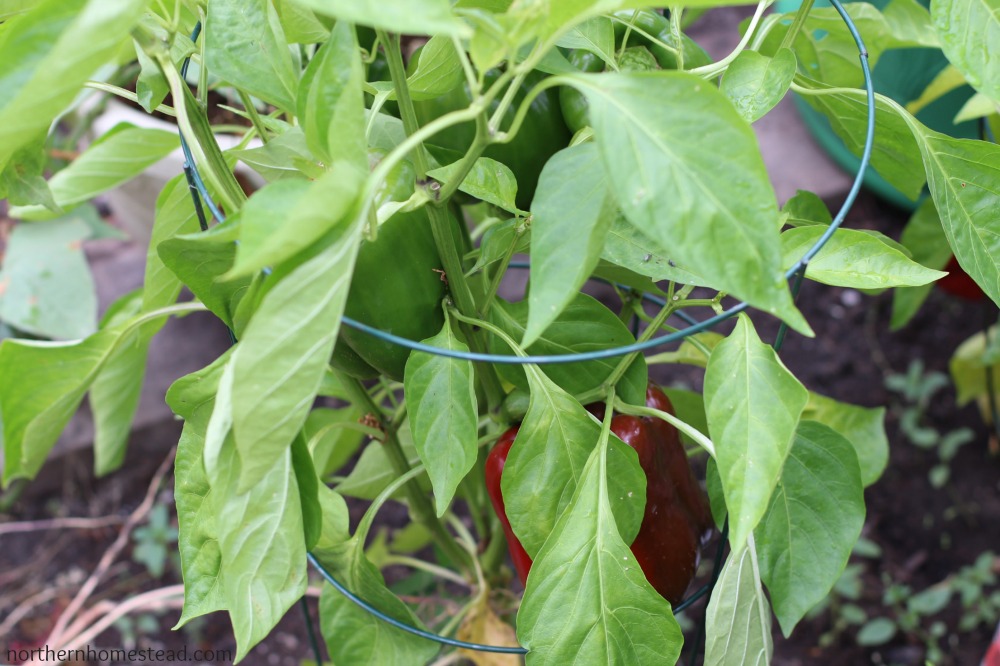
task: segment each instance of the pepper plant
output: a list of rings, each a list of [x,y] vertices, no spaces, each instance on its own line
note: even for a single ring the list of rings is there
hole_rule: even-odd
[[[694,457],[706,457],[712,510],[730,548],[707,605],[705,655],[710,664],[767,663],[772,652],[772,610],[785,635],[837,582],[864,522],[863,488],[878,479],[888,459],[882,411],[837,402],[796,379],[754,327],[761,317],[775,317],[797,334],[814,335],[795,303],[786,273],[837,286],[870,289],[926,285],[944,274],[916,263],[905,248],[885,236],[835,227],[825,205],[805,191],[779,208],[751,127],[791,90],[807,98],[859,152],[865,142],[866,104],[859,47],[835,8],[769,16],[760,2],[734,52],[715,62],[684,31],[702,11],[726,2],[695,0],[661,10],[628,0],[35,0],[4,10],[0,33],[0,187],[19,220],[5,258],[4,303],[35,297],[14,268],[27,240],[60,250],[80,204],[134,175],[177,143],[162,132],[120,126],[46,181],[46,148],[84,91],[96,89],[175,116],[190,165],[159,194],[143,289],[119,299],[83,336],[48,333],[5,318],[15,335],[0,344],[0,415],[3,423],[4,483],[33,477],[86,395],[96,424],[95,457],[101,474],[120,466],[151,340],[167,317],[209,311],[231,329],[234,345],[208,367],[176,380],[165,399],[183,422],[174,479],[186,602],[179,624],[213,611],[228,611],[242,659],[306,591],[309,557],[358,597],[405,624],[487,643],[522,644],[528,663],[675,663],[684,640],[671,605],[648,581],[628,549],[642,523],[646,497],[669,480],[646,476],[635,452],[612,432],[613,413],[663,419],[685,436]],[[951,251],[990,298],[1000,300],[996,222],[1000,153],[995,145],[937,135],[889,100],[879,97],[873,166],[894,185],[915,195],[926,180]],[[942,0],[929,13],[911,0],[894,0],[883,13],[866,4],[849,5],[873,63],[886,48],[951,45],[953,61],[995,101],[998,77],[985,45],[998,26],[989,2]],[[335,664],[416,664],[433,660],[440,645],[386,623],[327,584],[320,603],[322,631]],[[445,625],[430,626],[386,586],[380,567],[402,563],[471,589],[469,600]],[[683,363],[704,369],[704,393],[670,391],[675,411],[645,407],[649,366]],[[205,107],[209,88],[225,89],[260,145],[220,151]],[[641,344],[722,312],[735,298],[750,305],[726,335],[705,330],[644,357]],[[483,480],[486,455],[500,434],[519,423],[501,483],[506,516],[495,514]],[[519,611],[512,613],[503,518],[532,561]],[[377,510],[391,498],[405,503],[414,526],[391,538],[372,531]],[[498,295],[516,253],[530,256],[530,287],[521,301]],[[613,308],[580,291],[591,278],[611,281],[622,298]],[[237,161],[257,170],[267,183],[248,197],[232,175]],[[345,497],[374,500],[352,533]],[[796,262],[822,238],[828,240],[807,265]],[[124,67],[135,73],[131,89],[117,85]],[[430,543],[436,563],[410,556]],[[195,300],[176,302],[184,286]]]

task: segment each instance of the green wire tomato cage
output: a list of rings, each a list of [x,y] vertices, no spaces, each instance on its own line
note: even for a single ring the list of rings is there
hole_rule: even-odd
[[[579,354],[535,355],[522,356],[469,352],[439,348],[392,334],[347,317],[342,317],[343,324],[383,340],[417,351],[470,361],[503,364],[557,364],[611,358],[655,348],[710,329],[748,309],[747,302],[741,302],[709,318],[700,321],[684,313],[676,313],[688,324],[685,328],[641,342]],[[873,147],[875,124],[875,109],[874,90],[867,51],[857,28],[839,0],[829,0],[846,24],[858,48],[867,101],[867,126],[864,147],[853,183],[843,204],[826,231],[816,242],[784,275],[791,285],[793,295],[797,295],[808,263],[842,224],[855,201],[865,179]],[[420,629],[388,615],[353,593],[325,568],[312,553],[307,553],[307,559],[326,581],[352,602],[379,619],[403,631],[444,645],[476,651],[509,654],[527,654],[526,648],[479,644],[455,639]],[[184,171],[201,227],[206,231],[209,226],[204,208],[220,223],[226,218],[209,194],[196,165],[185,137],[179,131],[181,145],[185,160]],[[728,531],[728,520],[724,525],[716,549],[711,580],[679,603],[673,612],[681,612],[700,599],[710,594],[719,575]],[[318,663],[322,662],[308,609],[303,605],[310,640]],[[787,327],[783,322],[773,345],[776,351],[781,347]],[[642,299],[662,305],[664,301],[645,293]],[[192,34],[191,41],[197,41],[201,31],[200,22]],[[181,69],[182,76],[186,74],[189,60],[185,60]],[[697,658],[697,646],[692,657]]]

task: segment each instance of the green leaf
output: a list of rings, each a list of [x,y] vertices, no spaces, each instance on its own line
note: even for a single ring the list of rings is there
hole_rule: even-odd
[[[484,233],[479,249],[479,255],[475,264],[471,270],[470,274],[518,252],[525,253],[529,251],[530,234],[525,224],[520,224],[518,219],[513,218],[494,224]]]
[[[40,3],[40,0],[7,0],[0,11],[0,19],[5,21],[21,14],[28,12]]]
[[[507,516],[515,533],[530,556],[536,556],[552,533],[584,476],[584,469],[600,437],[600,426],[574,398],[559,388],[535,366],[526,366],[530,390],[528,409],[508,455],[500,482]],[[645,503],[646,480],[633,449],[612,435],[607,449],[608,491],[621,537],[628,545],[633,541],[641,525]]]
[[[351,220],[343,224],[341,237],[314,257],[294,269],[267,293],[245,329],[233,358],[233,381],[232,426],[241,467],[238,487],[242,492],[255,485],[287,451],[292,440],[305,421],[319,387],[335,343],[358,247],[360,226]]]
[[[959,407],[973,400],[991,395],[987,383],[988,372],[992,374],[993,386],[1000,386],[1000,363],[989,362],[987,355],[987,336],[982,333],[977,333],[963,342],[954,353],[949,364],[950,373],[958,394],[956,400]],[[992,348],[997,335],[996,326],[990,328],[989,335]]]
[[[206,231],[175,236],[159,243],[156,248],[159,259],[196,297],[228,326],[233,327],[234,312],[251,280],[222,281],[218,279],[234,265],[237,249],[236,241],[240,233],[240,222],[237,215],[229,217],[224,224],[213,226]]]
[[[425,664],[431,661],[440,648],[437,644],[397,628],[361,608],[330,585],[324,585],[320,601],[320,614],[321,628],[331,659],[334,663],[376,666],[383,664]],[[411,626],[425,628],[413,611],[386,587],[382,573],[365,557],[363,544],[356,537],[338,546],[327,548],[320,557],[326,567],[351,591],[384,613]]]
[[[869,486],[879,479],[888,464],[889,445],[885,429],[885,407],[867,408],[837,401],[810,391],[808,403],[801,417],[827,426],[850,441],[853,446],[861,469],[861,477],[864,487]]]
[[[323,177],[315,181],[288,179],[276,181],[255,192],[247,201],[240,214],[241,225],[239,246],[236,252],[235,264],[224,279],[251,275],[268,266],[274,266],[307,249],[337,227],[352,211],[362,180],[357,171],[339,160]]]
[[[776,616],[786,637],[807,612],[826,597],[844,570],[865,520],[865,505],[858,461],[853,447],[849,441],[828,427],[816,422],[804,421],[800,424],[766,514],[755,531],[762,579],[768,588]]]
[[[364,450],[351,472],[336,488],[339,493],[360,499],[371,500],[377,496],[398,476],[395,472],[381,442],[372,441]],[[402,449],[411,467],[422,462],[416,450],[408,422],[397,431]]]
[[[184,174],[179,174],[168,182],[158,197],[156,203],[153,229],[147,253],[142,300],[142,310],[147,312],[170,305],[176,301],[182,287],[181,282],[160,259],[156,248],[160,243],[181,234],[195,233],[198,229],[198,220],[190,192]]]
[[[169,91],[169,85],[158,65],[142,48],[138,41],[135,41],[135,53],[140,70],[136,83],[137,102],[146,112],[151,114],[159,105],[163,103]]]
[[[941,222],[932,198],[928,197],[911,216],[902,233],[901,242],[911,253],[913,260],[931,269],[943,269],[953,255],[942,227]],[[920,308],[934,285],[930,284],[920,287],[896,289],[893,294],[891,325],[892,330],[898,330],[908,323]]]
[[[515,202],[517,184],[514,174],[506,165],[490,158],[480,157],[474,163],[472,168],[459,186],[460,191],[515,214],[518,210]],[[427,171],[427,175],[443,183],[448,183],[453,179],[461,163],[456,162],[451,164]]]
[[[707,629],[705,656],[705,663],[715,666],[746,666],[750,664],[764,666],[770,664],[773,651],[770,611],[761,586],[760,570],[752,542],[730,554],[723,568],[708,605],[705,622]]]
[[[709,430],[716,447],[716,456],[730,517],[730,541],[735,549],[739,549],[763,516],[791,445],[797,423],[808,399],[808,392],[784,366],[771,347],[761,342],[747,316],[742,313],[732,334],[714,348],[706,370],[704,391]]]
[[[315,158],[309,150],[302,127],[293,127],[262,145],[254,148],[239,150],[230,150],[226,153],[240,160],[270,182],[281,180],[286,178],[297,179],[304,179],[308,177],[304,168],[312,167],[319,168],[315,163]]]
[[[959,264],[995,303],[1000,303],[1000,235],[996,231],[996,211],[1000,203],[1000,146],[983,141],[955,139],[928,129],[911,118],[910,123],[923,155],[928,186],[938,211],[945,234]]]
[[[942,50],[950,62],[961,70],[970,84],[977,90],[996,100],[1000,100],[1000,66],[993,54],[993,50],[1000,39],[1000,11],[995,0],[935,0],[931,7],[931,12],[937,32],[940,37]]]
[[[65,208],[86,201],[131,179],[179,147],[178,133],[156,129],[145,129],[121,123],[93,144],[68,166],[55,174],[49,181],[49,187],[57,204]],[[11,210],[12,216],[33,219],[51,217],[51,213],[41,206],[31,206]]]
[[[212,492],[209,497],[215,515],[217,536],[221,555],[222,595],[228,608],[237,642],[236,661],[242,659],[253,646],[266,637],[291,606],[305,594],[307,583],[307,567],[302,508],[288,446],[276,459],[271,460],[266,470],[246,492],[240,492],[240,470],[245,467],[245,461],[238,464],[238,452],[230,439],[220,449],[216,476],[211,478]]]
[[[291,448],[291,460],[302,510],[304,543],[307,550],[311,550],[316,544],[321,535],[322,521],[322,512],[318,498],[320,481],[305,438],[301,432],[293,441]]]
[[[459,484],[477,461],[478,415],[472,362],[414,350],[406,362],[404,384],[408,413],[415,446],[431,480],[438,515],[442,516],[448,508]],[[434,347],[467,353],[469,347],[456,336],[447,317],[441,332],[422,342]]]
[[[888,25],[890,32],[897,42],[915,45],[921,45],[933,48],[941,48],[940,40],[932,24],[930,14],[927,7],[916,0],[891,0],[881,11]]]
[[[795,227],[818,225],[829,226],[832,222],[832,216],[827,206],[819,196],[812,192],[804,190],[798,190],[795,195],[788,200],[782,208],[782,212],[787,216],[785,223],[790,226]]]
[[[900,251],[865,232],[851,229],[838,229],[806,266],[806,278],[829,285],[862,289],[872,289],[902,286],[918,286],[930,283],[943,277],[945,273],[928,268],[912,260]],[[790,229],[782,234],[782,245],[785,266],[790,266],[803,257],[828,229],[825,227],[817,225]]]
[[[662,352],[653,356],[647,357],[647,363],[685,364],[703,368],[707,367],[711,352],[721,341],[725,339],[723,335],[710,331],[705,331],[685,338],[678,349],[674,351]]]
[[[18,224],[10,235],[0,275],[0,320],[23,331],[40,336],[59,339],[77,339],[85,337],[96,330],[97,301],[93,279],[82,249],[82,241],[90,236],[90,228],[79,216],[72,213],[60,219],[42,222]]]
[[[327,164],[342,160],[367,173],[364,106],[362,84],[365,79],[354,27],[343,20],[335,25],[329,39],[310,62],[303,75],[296,106],[297,114],[311,152]]]
[[[331,32],[315,15],[311,10],[301,7],[292,0],[275,0],[275,6],[281,22],[286,39],[291,43],[311,44],[326,42]]]
[[[674,409],[675,415],[682,421],[693,427],[704,435],[708,436],[708,429],[703,396],[699,393],[682,389],[668,388],[662,388],[663,392],[669,399]],[[686,433],[680,432],[680,436],[685,445],[692,446],[697,444]]]
[[[35,140],[25,143],[15,153],[5,169],[0,161],[0,198],[7,198],[9,206],[23,206],[40,205],[58,215],[63,212],[56,203],[44,175],[49,160],[46,150],[46,136],[43,131]]]
[[[817,7],[811,10],[792,47],[799,61],[800,71],[831,86],[858,87],[863,80],[857,45],[849,29],[837,11],[832,7]],[[849,3],[846,10],[859,31],[863,35],[871,67],[875,66],[884,50],[892,46],[903,46],[892,37],[888,23],[876,7],[867,3]],[[771,31],[761,49],[765,54],[772,55],[784,39],[795,14],[785,14],[780,25]]]
[[[878,129],[878,137],[873,146],[871,165],[886,181],[907,197],[915,201],[923,189],[924,179],[921,175],[923,163],[918,145],[894,102],[880,95],[876,95],[876,125]],[[827,117],[833,130],[851,152],[859,157],[862,153],[867,127],[867,102],[863,91],[828,93],[802,96],[807,103]],[[810,88],[820,88],[821,84],[810,82]]]
[[[0,36],[0,168],[17,149],[46,132],[54,118],[74,100],[83,85],[99,68],[117,55],[123,42],[145,8],[146,0],[124,0],[110,4],[105,0],[48,0],[38,3],[34,8],[5,24]]]
[[[683,284],[695,284],[712,287],[711,282],[679,267],[669,257],[669,253],[653,240],[640,228],[634,225],[626,218],[619,214],[614,219],[606,234],[601,255],[602,259],[657,281],[669,280]]]
[[[94,420],[94,442],[95,474],[101,476],[117,469],[123,462],[134,414],[137,408],[145,374],[146,358],[150,340],[165,322],[161,320],[149,323],[124,335],[119,343],[103,365],[91,387],[89,402]],[[119,299],[106,316],[101,328],[109,328],[123,323],[139,312],[141,305],[141,292],[133,292]]]
[[[3,420],[4,470],[4,484],[15,478],[33,478],[104,364],[129,333],[138,327],[173,313],[195,310],[191,305],[148,313],[111,328],[106,328],[83,340],[67,342],[47,342],[7,338],[0,341],[0,413],[5,415]]]
[[[531,247],[533,260],[531,267],[532,285],[528,296],[529,314],[522,345],[527,347],[535,342],[579,292],[600,258],[604,237],[616,213],[596,144],[586,143],[567,148],[555,154],[543,167],[537,191],[532,203]]]
[[[294,0],[300,5],[311,8],[316,12],[336,18],[345,22],[356,23],[398,33],[428,35],[469,36],[470,30],[452,14],[448,0]]]
[[[270,0],[213,0],[209,3],[205,29],[205,62],[209,71],[236,87],[287,112],[295,113],[297,80],[288,46],[275,9]]]
[[[450,92],[466,83],[461,62],[455,49],[455,45],[450,38],[439,35],[433,37],[421,48],[415,70],[406,80],[413,100],[423,100],[432,99]]]
[[[303,427],[303,435],[307,442],[318,473],[323,477],[342,468],[357,451],[364,437],[363,433],[355,429],[341,426],[358,423],[364,412],[359,408],[351,406],[339,409],[318,408],[311,411]]]
[[[526,662],[530,666],[550,664],[611,664],[632,666],[674,664],[679,656],[683,637],[668,602],[651,587],[622,536],[609,499],[617,494],[610,483],[612,470],[603,463],[605,449],[602,442],[589,455],[568,508],[552,529],[552,534],[535,558],[518,615],[517,638],[529,650]]]
[[[76,410],[100,367],[110,353],[118,331],[106,330],[97,333],[85,340],[61,343],[6,339],[0,343],[0,413],[4,413],[4,484],[15,478],[34,478],[52,447]]]
[[[931,587],[913,595],[907,602],[907,608],[912,612],[926,616],[934,615],[942,611],[948,604],[951,598],[953,591],[950,586],[945,585],[941,587]]]
[[[572,82],[588,99],[591,124],[615,195],[626,217],[663,247],[670,249],[674,261],[696,275],[710,275],[716,286],[786,321],[797,330],[806,334],[811,330],[794,305],[781,269],[777,203],[753,132],[726,97],[701,78],[684,72],[661,71],[573,76]]]
[[[557,46],[569,49],[584,49],[597,55],[610,66],[615,66],[615,40],[613,24],[611,19],[607,17],[597,17],[581,23],[565,34],[558,40]]]
[[[139,329],[128,334],[128,338],[119,345],[99,373],[90,390],[89,404],[94,416],[95,436],[94,440],[95,472],[99,476],[117,469],[123,461],[144,378],[148,348],[151,340],[166,322],[159,320],[147,323]],[[147,259],[144,286],[135,309],[148,312],[174,304],[183,285],[160,260],[155,251],[156,245],[163,239],[169,238],[182,231],[195,231],[198,223],[186,181],[181,173],[168,184],[158,198],[154,226]],[[115,322],[109,322],[101,326],[107,327]]]
[[[749,122],[754,122],[765,115],[782,99],[789,88],[796,71],[796,61],[794,53],[789,48],[780,48],[773,57],[764,56],[757,52],[748,50],[740,53],[727,69],[723,77],[720,89],[732,101],[740,115]]]
[[[193,618],[227,608],[222,589],[222,565],[210,484],[204,467],[203,454],[206,433],[222,369],[230,356],[225,354],[209,366],[179,379],[168,390],[166,399],[172,410],[186,420],[178,444],[174,466],[175,494],[178,522],[178,546],[185,589],[184,604],[181,616],[174,629],[181,627]]]
[[[857,643],[862,646],[874,646],[883,645],[889,642],[897,633],[897,628],[895,624],[891,619],[883,617],[878,617],[869,621],[861,627],[856,638]]]
[[[635,339],[618,317],[593,297],[579,293],[538,339],[525,350],[529,353],[542,355],[579,353],[634,343]],[[597,388],[608,378],[620,359],[616,358],[544,365],[541,370],[563,389],[573,394],[581,394]],[[496,301],[490,311],[490,319],[515,340],[523,337],[528,314],[528,301],[509,303]],[[619,383],[619,391],[623,399],[632,404],[644,404],[647,376],[644,359],[639,355]],[[501,378],[521,388],[529,387],[523,369],[513,365],[497,365],[496,369]],[[489,343],[491,353],[509,353],[509,349],[498,339],[491,337]]]

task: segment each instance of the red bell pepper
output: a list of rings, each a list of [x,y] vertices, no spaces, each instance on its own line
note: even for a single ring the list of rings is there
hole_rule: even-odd
[[[611,431],[637,452],[640,464],[647,478],[647,490],[644,517],[631,549],[651,585],[673,605],[679,603],[696,572],[701,546],[711,533],[712,520],[707,501],[691,470],[677,431],[674,427],[657,418],[613,415]],[[503,525],[514,564],[522,582],[526,582],[532,561],[513,532],[505,513],[500,481],[505,461],[518,430],[516,426],[504,433],[488,456],[486,464],[486,478],[487,488],[495,509]],[[650,384],[647,390],[646,405],[673,414],[673,409],[668,398],[660,389]],[[604,404],[588,405],[588,410],[599,418],[603,418]]]

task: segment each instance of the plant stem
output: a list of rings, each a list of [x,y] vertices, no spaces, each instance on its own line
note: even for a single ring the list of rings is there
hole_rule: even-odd
[[[661,327],[664,323],[676,309],[676,304],[668,302],[660,311],[638,338],[636,342],[643,342],[651,338]],[[617,384],[633,361],[641,352],[636,351],[623,356],[605,382],[605,386],[612,388]]]
[[[453,572],[443,567],[411,557],[400,555],[390,555],[384,558],[383,563],[387,565],[399,565],[427,572],[439,578],[467,587],[470,585],[469,581],[457,575]]]
[[[625,414],[637,416],[651,416],[666,421],[685,434],[707,451],[714,459],[715,449],[713,442],[698,430],[670,413],[649,407],[630,405],[619,399],[615,404],[615,411]]]
[[[461,259],[452,233],[450,216],[446,206],[448,201],[434,197],[431,205],[427,206],[433,235],[448,281],[449,291],[460,311],[471,316],[477,312],[474,296],[465,278]],[[405,132],[411,138],[419,135],[420,128],[407,83],[399,43],[398,36],[390,36],[383,31],[376,31],[386,52],[390,72],[396,92],[399,109]],[[502,399],[502,389],[491,366],[484,364],[477,364],[477,374],[486,393],[490,411],[498,406]],[[428,166],[421,142],[415,146],[413,161],[418,183],[425,180]],[[460,183],[477,157],[477,143],[465,157],[455,180]],[[482,336],[467,327],[465,333],[470,346],[477,353],[486,349]]]
[[[721,61],[690,70],[690,72],[708,79],[714,78],[724,72],[732,61],[741,53],[745,50],[756,30],[758,24],[763,16],[764,12],[770,3],[766,0],[761,0],[758,5],[749,25],[742,39],[735,49]]]
[[[678,46],[676,54],[677,66],[677,71],[684,71],[684,65],[683,35],[681,25],[681,19],[683,8],[680,6],[670,6],[670,21],[671,33],[675,42]]]
[[[466,573],[471,573],[472,569],[469,557],[439,520],[429,500],[419,486],[416,480],[411,480],[403,487],[414,520],[428,528],[438,544],[449,558]],[[343,384],[350,395],[351,401],[360,405],[378,419],[383,428],[385,435],[382,441],[383,449],[398,477],[409,472],[411,468],[394,429],[386,422],[381,409],[371,398],[359,380],[353,378],[349,381],[345,378]]]
[[[255,130],[264,144],[268,143],[269,139],[266,129],[252,100],[251,96],[242,90],[238,90],[240,99],[249,116]]]
[[[780,45],[781,48],[791,48],[804,23],[808,16],[809,12],[813,5],[814,0],[803,0],[798,9],[792,24],[783,39]]]

